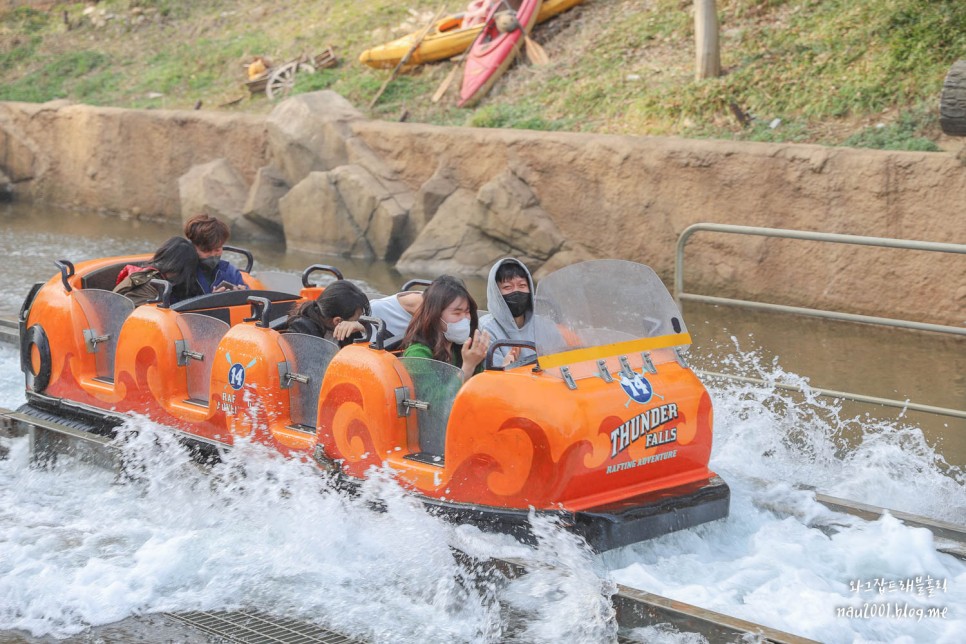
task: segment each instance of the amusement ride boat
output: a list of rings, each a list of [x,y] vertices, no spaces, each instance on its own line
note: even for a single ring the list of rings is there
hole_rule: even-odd
[[[316,264],[288,281],[251,276],[252,256],[243,276],[250,289],[213,293],[171,304],[169,284],[158,281],[158,300],[138,307],[112,290],[119,270],[148,256],[106,258],[80,262],[56,261],[60,273],[32,288],[20,311],[21,360],[26,382],[25,414],[68,423],[80,432],[112,436],[117,426],[136,413],[168,427],[200,454],[215,455],[243,438],[272,445],[285,455],[313,460],[340,484],[356,486],[374,467],[391,469],[397,481],[433,511],[452,519],[527,538],[530,512],[553,516],[600,552],[721,518],[728,515],[730,494],[727,484],[708,468],[712,442],[713,411],[710,396],[685,360],[690,337],[678,308],[658,276],[647,266],[620,260],[597,260],[568,266],[543,278],[535,292],[534,314],[540,318],[534,343],[494,342],[481,372],[465,382],[458,367],[428,359],[402,357],[392,340],[383,340],[381,319],[364,317],[367,337],[343,349],[320,337],[278,331],[295,305],[318,296],[325,287],[312,283],[313,275],[326,271],[341,279],[339,270]],[[537,354],[530,363],[496,367],[492,351],[498,346],[526,346]]]

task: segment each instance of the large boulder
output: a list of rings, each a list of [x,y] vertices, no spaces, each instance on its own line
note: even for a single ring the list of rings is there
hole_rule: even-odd
[[[350,160],[345,141],[353,137],[350,122],[364,118],[363,114],[337,93],[328,90],[297,95],[281,102],[267,118],[267,132],[269,146],[282,175],[289,185],[295,185],[313,171],[327,171],[346,164]]]
[[[548,213],[543,210],[529,186],[513,172],[506,170],[480,188],[476,193],[460,188],[450,193],[442,203],[432,209],[433,214],[416,239],[402,255],[397,265],[399,271],[417,273],[451,273],[469,275],[486,275],[495,260],[508,255],[515,256],[535,271],[554,256],[561,262],[571,257],[591,258],[591,254],[579,245],[567,245],[566,240]],[[450,189],[445,173],[438,172],[423,187],[434,186],[435,193],[421,191],[417,196],[417,210],[421,201],[425,204],[430,194],[441,195]]]
[[[409,228],[413,240],[432,219],[441,205],[445,202],[447,198],[455,192],[459,186],[447,164],[440,164],[433,176],[428,179],[420,188],[414,198],[414,202],[410,214]]]
[[[8,177],[0,170],[0,202],[7,202],[12,201],[14,193],[14,188],[12,183]]]
[[[238,219],[239,227],[245,229],[244,233],[248,238],[269,239],[280,241],[284,241],[284,227],[279,209],[278,202],[290,189],[281,172],[276,166],[270,165],[261,168],[257,171],[242,212],[245,223]]]
[[[7,181],[12,184],[33,179],[37,175],[38,155],[35,151],[36,146],[18,132],[14,124],[0,115],[0,171],[7,177]]]
[[[412,190],[382,158],[354,133],[353,123],[364,119],[363,115],[341,96],[330,90],[299,95],[286,100],[274,109],[267,121],[268,140],[280,179],[294,186],[314,172],[332,173],[328,178],[332,189],[340,196],[341,206],[336,203],[326,217],[341,220],[347,217],[354,222],[353,232],[324,230],[314,231],[309,238],[293,235],[286,224],[285,232],[289,247],[330,246],[334,240],[345,241],[348,236],[356,241],[335,250],[340,254],[394,260],[415,237],[415,232],[406,226],[414,201]],[[287,220],[316,217],[300,197],[289,200]],[[307,209],[300,214],[296,212],[295,203]],[[321,186],[317,178],[308,185]],[[301,220],[298,228],[305,229]]]
[[[512,253],[512,248],[503,241],[484,232],[473,222],[479,222],[485,215],[485,208],[472,191],[461,188],[452,193],[438,208],[435,215],[416,240],[403,254],[397,263],[397,269],[402,272],[424,274],[443,274],[483,275],[487,273],[492,263],[497,259]]]
[[[178,181],[179,193],[181,201],[181,213],[183,222],[198,214],[207,214],[220,219],[230,224],[241,215],[247,199],[248,187],[242,175],[223,157],[207,163],[193,166]]]
[[[511,171],[507,170],[480,188],[476,198],[484,207],[484,216],[473,224],[488,235],[496,237],[506,243],[518,257],[528,259],[535,264],[542,264],[562,248],[566,240],[550,216],[542,207],[530,187]]]
[[[358,165],[348,165],[337,168],[331,172],[333,183],[339,193],[341,202],[348,214],[365,236],[376,258],[395,261],[403,251],[402,240],[409,212],[383,184],[366,169]]]
[[[409,213],[382,184],[379,180],[361,166],[347,164],[328,172],[312,172],[279,201],[280,208],[289,248],[311,252],[367,258],[373,258],[394,261],[402,251],[401,242]]]

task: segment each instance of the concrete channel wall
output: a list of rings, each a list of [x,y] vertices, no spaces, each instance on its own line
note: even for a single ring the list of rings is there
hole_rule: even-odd
[[[815,146],[443,127],[354,119],[346,125],[355,144],[362,142],[411,190],[417,204],[432,197],[427,187],[442,175],[471,195],[508,173],[521,181],[534,196],[558,233],[580,252],[559,254],[555,263],[589,257],[621,258],[649,264],[670,284],[673,276],[675,241],[686,227],[699,221],[966,244],[966,168],[954,154],[873,151]],[[133,217],[181,220],[178,179],[196,165],[225,158],[248,183],[281,152],[271,147],[266,116],[202,111],[186,112],[126,110],[57,103],[44,104],[0,103],[0,170],[13,185],[16,197]],[[966,256],[700,233],[687,245],[685,289],[692,292],[944,324],[966,325]],[[506,239],[511,254],[519,219],[497,217],[458,225],[478,228],[484,237]]]

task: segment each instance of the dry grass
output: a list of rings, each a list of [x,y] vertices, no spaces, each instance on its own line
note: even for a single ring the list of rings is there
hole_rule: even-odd
[[[586,0],[581,6],[538,27],[532,35],[549,53],[552,64],[537,68],[523,61],[513,66],[478,108],[467,111],[455,108],[455,90],[438,105],[428,100],[453,63],[426,66],[395,80],[371,112],[372,117],[447,124],[640,134],[922,147],[943,143],[934,113],[942,80],[952,61],[966,55],[966,17],[957,0],[729,0],[718,0],[724,76],[699,83],[693,80],[692,0]],[[281,62],[334,45],[343,61],[339,68],[299,78],[296,92],[332,88],[364,110],[389,72],[360,66],[357,55],[368,47],[420,28],[436,13],[440,0],[295,0],[281,4],[242,0],[101,0],[91,11],[85,3],[50,3],[47,11],[20,9],[0,15],[0,99],[38,101],[63,98],[95,104],[139,108],[223,109],[265,113],[274,105],[262,96],[249,97],[244,85],[246,64],[259,54]],[[735,117],[735,107],[753,118],[745,127]],[[448,0],[447,9],[459,10],[462,1]]]

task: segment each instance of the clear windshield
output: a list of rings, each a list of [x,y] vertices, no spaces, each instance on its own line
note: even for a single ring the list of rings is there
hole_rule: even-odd
[[[280,335],[278,341],[286,360],[284,367],[284,373],[280,373],[283,388],[288,388],[290,395],[291,418],[294,424],[314,429],[317,424],[317,415],[318,401],[325,371],[339,349],[338,345],[331,341],[311,335],[294,333],[285,333]]]
[[[210,316],[199,314],[186,313],[179,315],[176,319],[177,324],[182,333],[183,340],[176,346],[179,356],[179,364],[186,367],[188,394],[190,399],[208,405],[209,401],[210,378],[215,355],[219,342],[229,329],[229,325],[223,321]]]
[[[632,368],[643,366],[646,354],[655,364],[675,360],[673,348],[689,346],[690,338],[677,305],[656,273],[647,266],[623,260],[596,260],[565,267],[540,280],[533,303],[536,318],[535,337],[539,365],[553,373],[559,373],[559,367],[567,366],[575,378],[599,374],[598,360],[604,360],[608,371],[614,373],[620,370],[622,355]]]
[[[427,454],[443,457],[445,452],[445,440],[450,412],[456,396],[463,383],[463,375],[461,369],[446,363],[426,358],[404,357],[397,361],[398,367],[404,370],[408,377],[403,379],[412,381],[413,390],[408,394],[411,400],[425,403],[413,409],[409,416],[416,419],[420,451]]]
[[[302,281],[301,274],[283,272],[281,271],[260,271],[253,276],[261,282],[265,290],[271,290],[298,295],[301,291],[302,287]]]
[[[126,297],[109,291],[96,289],[82,289],[72,291],[74,297],[79,303],[87,321],[83,332],[88,352],[95,354],[95,364],[97,376],[101,378],[113,379],[116,348],[120,330],[125,320],[135,308],[133,302]]]

